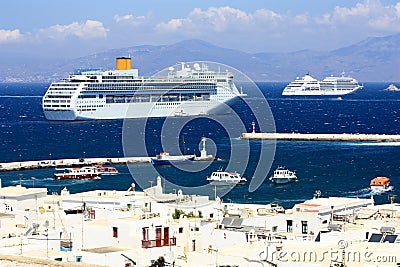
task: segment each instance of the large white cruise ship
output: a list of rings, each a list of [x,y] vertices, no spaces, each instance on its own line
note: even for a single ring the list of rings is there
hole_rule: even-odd
[[[329,96],[340,95],[344,95],[352,93],[359,89],[363,88],[363,85],[360,85],[356,79],[350,77],[346,77],[344,73],[340,76],[329,76],[320,81],[307,74],[301,78],[298,78],[294,81],[287,85],[283,90],[282,95],[288,95],[321,96],[325,95]]]
[[[188,116],[206,114],[217,114],[224,111],[237,98],[245,95],[237,89],[233,81],[233,74],[227,71],[223,72],[219,71],[209,70],[207,65],[196,63],[191,66],[183,62],[178,68],[170,67],[164,76],[140,77],[137,69],[131,69],[131,59],[126,57],[116,58],[116,70],[101,71],[97,70],[80,70],[71,75],[66,79],[51,84],[44,96],[42,102],[43,111],[48,120],[79,120],[102,119],[142,118],[151,117]]]

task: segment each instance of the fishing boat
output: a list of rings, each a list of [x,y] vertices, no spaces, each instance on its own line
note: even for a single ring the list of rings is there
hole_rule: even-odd
[[[370,186],[371,190],[385,190],[389,188],[390,184],[390,179],[386,177],[380,176],[382,177],[377,177],[371,180],[370,182]]]
[[[297,180],[297,176],[295,172],[293,171],[291,171],[286,168],[282,167],[278,167],[274,172],[272,177],[269,178],[273,183],[278,184],[285,184],[289,183],[294,182]]]
[[[79,179],[77,180],[84,179],[99,179],[101,174],[99,173],[97,168],[92,166],[84,166],[86,167],[76,168],[56,168],[55,171],[54,175],[54,179],[58,180],[67,179]]]
[[[221,169],[212,173],[211,176],[206,178],[206,180],[210,182],[211,185],[237,185],[235,184],[246,182],[247,180],[246,178],[242,177],[239,173],[235,172],[230,172],[222,171]]]
[[[154,165],[169,165],[174,164],[189,163],[195,160],[195,155],[186,155],[176,156],[172,156],[167,152],[162,152],[159,154],[155,156],[157,157],[152,157],[151,159],[151,163]]]
[[[94,167],[96,167],[99,174],[102,175],[118,175],[119,173],[118,169],[114,167],[108,166],[98,165],[94,165]]]

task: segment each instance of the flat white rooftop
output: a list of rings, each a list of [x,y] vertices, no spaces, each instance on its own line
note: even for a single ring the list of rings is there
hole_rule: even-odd
[[[4,187],[0,188],[0,196],[3,197],[15,197],[28,195],[37,194],[43,194],[43,193],[47,194],[47,188],[28,188],[18,185],[16,186],[12,186]]]

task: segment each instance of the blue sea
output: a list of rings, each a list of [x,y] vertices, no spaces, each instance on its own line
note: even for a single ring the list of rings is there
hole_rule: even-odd
[[[207,150],[221,160],[212,162],[200,163],[195,162],[185,166],[164,166],[154,167],[149,164],[114,165],[120,170],[120,175],[87,181],[53,181],[53,169],[46,169],[0,172],[0,176],[3,186],[22,184],[27,187],[47,187],[49,193],[58,192],[66,186],[72,193],[95,189],[126,190],[134,182],[139,189],[152,185],[159,174],[164,179],[166,192],[175,192],[180,189],[185,193],[208,193],[213,199],[214,190],[205,191],[206,177],[219,168],[227,168],[231,171],[241,172],[250,182],[228,190],[217,190],[216,194],[228,202],[264,203],[277,202],[285,207],[290,207],[297,203],[311,198],[316,190],[320,190],[323,197],[333,196],[374,198],[377,203],[387,203],[389,194],[400,195],[400,143],[384,143],[253,141],[239,140],[240,132],[252,130],[251,122],[256,120],[256,131],[265,131],[309,133],[355,133],[400,134],[400,92],[383,91],[390,83],[365,83],[364,88],[353,95],[342,96],[342,100],[322,97],[282,97],[281,93],[286,83],[257,83],[257,88],[243,89],[248,96],[233,105],[229,114],[211,117],[189,117],[162,119],[76,121],[68,122],[47,121],[42,111],[41,100],[49,84],[45,83],[1,83],[0,88],[0,162],[74,158],[138,156],[152,156],[164,150],[171,153],[200,154],[202,136],[207,137]],[[268,179],[279,165],[296,171],[299,178],[295,183],[278,186],[272,184]],[[369,189],[369,181],[376,176],[386,176],[390,178],[392,187],[390,191],[373,194]]]

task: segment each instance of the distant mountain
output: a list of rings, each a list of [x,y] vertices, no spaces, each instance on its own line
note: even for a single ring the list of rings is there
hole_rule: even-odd
[[[323,52],[319,51],[305,50],[288,53],[250,53],[224,48],[196,39],[183,41],[170,45],[162,45],[156,46],[146,45],[109,50],[80,58],[55,62],[48,60],[42,62],[38,59],[22,63],[14,59],[6,62],[7,68],[0,69],[0,81],[50,81],[65,77],[70,72],[78,68],[99,67],[103,69],[115,69],[115,57],[128,56],[132,57],[133,67],[139,69],[140,75],[152,75],[167,67],[183,61],[211,61],[225,64],[234,67],[256,81],[289,81],[308,72],[317,79],[333,74],[337,75],[344,71],[348,74],[356,78],[361,82],[372,81],[400,81],[400,34],[376,38],[369,38],[356,44],[331,51]]]

